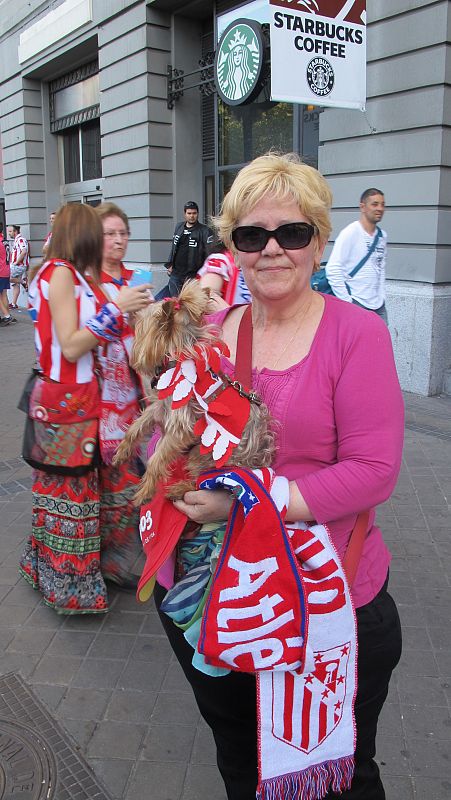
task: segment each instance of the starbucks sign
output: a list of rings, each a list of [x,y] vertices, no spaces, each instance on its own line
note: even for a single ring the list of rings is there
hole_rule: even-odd
[[[260,25],[252,20],[239,19],[227,27],[220,39],[215,57],[215,81],[218,94],[227,105],[236,105],[243,104],[252,100],[260,89],[260,81],[263,62],[264,45]]]

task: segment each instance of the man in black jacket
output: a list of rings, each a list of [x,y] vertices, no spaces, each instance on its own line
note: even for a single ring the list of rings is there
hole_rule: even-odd
[[[206,226],[198,221],[199,210],[196,201],[188,201],[184,206],[184,220],[176,225],[169,258],[165,265],[169,276],[168,284],[157,294],[155,299],[159,300],[167,296],[173,297],[178,295],[185,281],[189,279],[194,278],[208,255],[208,246],[213,240],[212,231]]]

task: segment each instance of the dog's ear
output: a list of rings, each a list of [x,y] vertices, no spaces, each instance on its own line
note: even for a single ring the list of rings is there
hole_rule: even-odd
[[[159,316],[159,336],[167,342],[171,342],[174,336],[174,332],[177,325],[177,321],[176,316],[179,309],[179,303],[177,298],[173,298],[162,301],[158,316]]]
[[[207,312],[210,295],[209,289],[202,288],[198,279],[194,279],[186,282],[182,288],[178,298],[179,303],[181,310],[186,311],[189,316],[195,321],[199,323]]]
[[[165,352],[164,347],[164,343],[158,335],[160,327],[160,317],[161,311],[159,303],[152,303],[145,309],[137,313],[135,317],[135,335],[130,362],[132,367],[140,373],[149,375],[153,373],[154,368],[163,361]]]

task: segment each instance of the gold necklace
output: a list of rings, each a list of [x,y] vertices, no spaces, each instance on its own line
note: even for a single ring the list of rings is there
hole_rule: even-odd
[[[306,317],[309,310],[311,306],[312,300],[310,301],[304,312],[300,317],[299,321],[293,334],[291,338],[280,353],[276,360],[273,364],[272,369],[274,370],[283,356],[291,345],[300,329],[302,323]]]

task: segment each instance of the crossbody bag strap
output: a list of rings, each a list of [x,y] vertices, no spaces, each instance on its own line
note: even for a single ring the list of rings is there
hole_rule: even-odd
[[[367,534],[369,519],[369,511],[364,511],[359,514],[351,534],[345,554],[342,561],[342,565],[350,588],[353,585],[362,553],[365,540]]]
[[[373,253],[382,234],[381,230],[377,225],[377,231],[375,235],[372,243],[369,249],[366,254],[357,265],[353,268],[349,274],[349,277],[353,278],[364,265]]]
[[[250,303],[246,308],[241,318],[238,330],[236,349],[235,366],[234,377],[246,390],[250,390],[252,382],[252,309]]]

